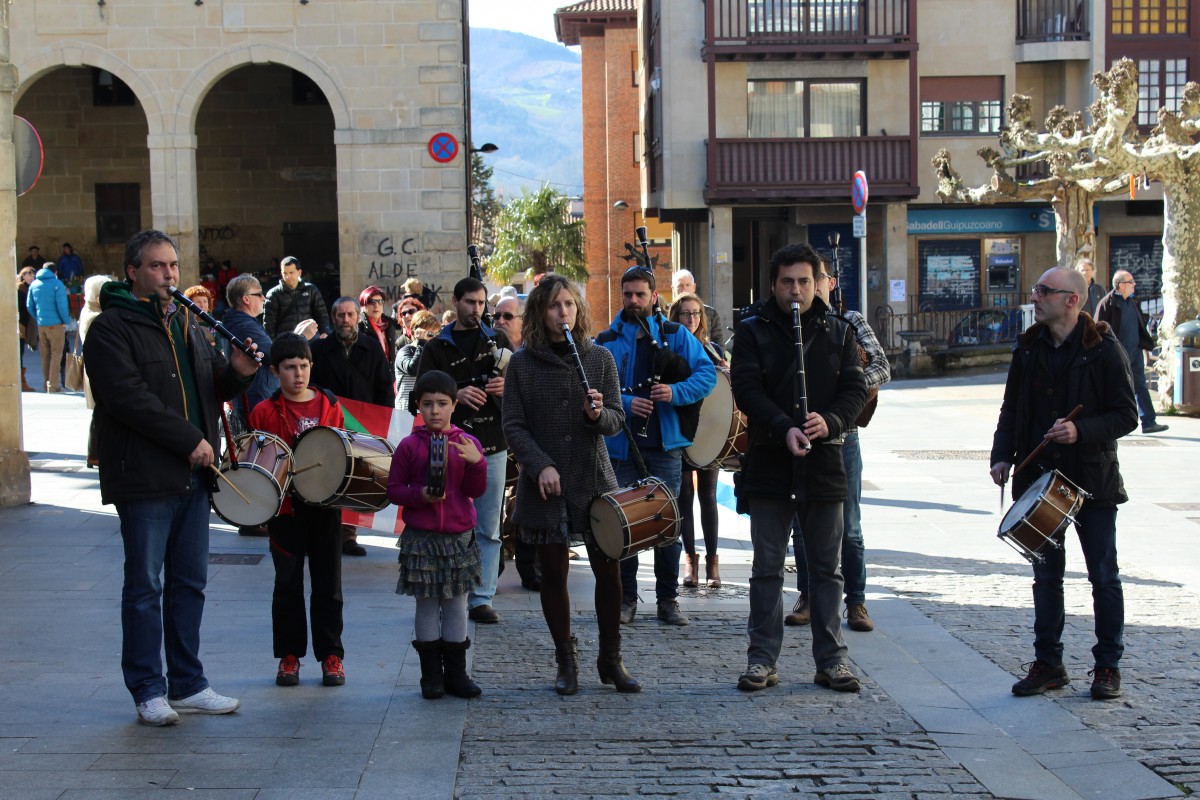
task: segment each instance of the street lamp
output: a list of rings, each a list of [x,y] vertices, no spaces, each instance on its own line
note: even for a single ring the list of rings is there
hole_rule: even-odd
[[[474,233],[474,215],[473,211],[474,201],[474,182],[473,178],[475,154],[492,154],[500,149],[495,143],[487,142],[477,148],[473,147],[469,148],[470,157],[467,166],[466,185],[467,202],[466,211],[466,231],[469,245]]]

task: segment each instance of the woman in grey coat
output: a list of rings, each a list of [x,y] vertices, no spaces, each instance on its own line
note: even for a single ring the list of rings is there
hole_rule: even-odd
[[[621,587],[619,564],[600,553],[590,535],[589,510],[592,499],[617,487],[603,437],[620,432],[624,419],[615,364],[609,351],[589,340],[589,311],[576,286],[559,275],[547,275],[528,297],[523,325],[524,347],[513,356],[506,371],[502,422],[508,446],[520,466],[515,515],[519,540],[538,546],[542,569],[541,606],[555,644],[558,669],[554,690],[563,696],[578,692],[577,639],[571,632],[570,603],[567,587],[568,545],[585,542],[595,580],[595,603],[600,635],[600,651],[597,666],[601,680],[623,692],[637,692],[641,687],[625,668],[621,659],[619,622]],[[591,390],[585,395],[563,325],[570,329]]]

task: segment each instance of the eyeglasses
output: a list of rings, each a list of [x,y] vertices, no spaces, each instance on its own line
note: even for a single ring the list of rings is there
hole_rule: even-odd
[[[1130,279],[1132,280],[1120,281],[1117,285],[1135,284],[1136,282],[1137,281]]]
[[[702,317],[703,311],[681,311],[678,316],[681,318],[697,319]]]
[[[258,297],[263,297],[264,293],[260,291],[261,292],[257,292],[247,293],[247,296]]]
[[[1037,296],[1043,298],[1049,295],[1056,294],[1074,294],[1073,290],[1059,289],[1047,286],[1039,283],[1032,287],[1032,293]]]
[[[378,305],[382,306],[385,302],[383,298],[372,298],[367,301],[367,305]]]
[[[510,312],[498,312],[494,315],[496,319],[507,321],[510,321],[517,318],[520,318],[520,315]]]

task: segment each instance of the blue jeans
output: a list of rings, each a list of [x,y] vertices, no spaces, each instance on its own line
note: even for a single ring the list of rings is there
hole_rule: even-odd
[[[1123,651],[1124,604],[1115,544],[1117,507],[1113,506],[1095,507],[1086,502],[1078,514],[1076,527],[1092,588],[1094,621],[1097,643],[1092,649],[1095,666],[1102,668],[1118,668]],[[1063,583],[1065,568],[1065,548],[1045,547],[1042,552],[1044,562],[1034,564],[1033,596],[1035,608],[1035,654],[1037,659],[1053,666],[1061,665],[1063,650],[1061,638],[1065,622]]]
[[[122,669],[126,685],[137,704],[165,694],[176,700],[195,694],[208,686],[199,656],[200,632],[208,570],[209,534],[209,492],[198,473],[193,473],[191,490],[187,495],[149,500],[116,502],[125,554],[121,608],[122,630]],[[165,646],[167,673],[163,678],[161,653]]]
[[[839,606],[843,585],[839,568],[841,539],[841,502],[797,503],[788,499],[749,497],[753,559],[750,581],[750,613],[747,625],[749,640],[746,663],[775,665],[780,653],[783,637],[782,593],[789,522],[798,516],[804,534],[802,549],[806,551],[811,573],[810,607],[813,657],[818,670],[848,662],[847,648],[841,636]]]
[[[658,601],[673,600],[679,595],[677,589],[680,555],[683,547],[678,539],[670,545],[654,548],[654,569],[656,581],[656,597]],[[666,451],[659,449],[643,448],[640,453],[649,473],[663,481],[677,499],[679,494],[682,475],[681,450]],[[637,574],[639,559],[637,554],[620,562],[624,603],[634,603],[637,599]],[[611,460],[619,487],[624,487],[633,484],[639,477],[633,460]]]
[[[507,450],[501,450],[486,457],[487,467],[487,487],[485,493],[474,501],[478,525],[476,537],[480,552],[482,575],[480,585],[468,593],[468,608],[492,604],[497,587],[502,544],[501,539],[501,514],[504,496],[507,461]]]
[[[863,466],[858,430],[846,434],[842,452],[842,456],[848,483],[847,499],[843,504],[843,530],[841,564],[844,579],[845,605],[865,604],[866,567],[865,562],[865,549],[861,523],[862,472]],[[793,519],[793,547],[797,572],[797,590],[807,594],[809,582],[807,564],[798,520]]]
[[[1144,351],[1137,347],[1133,352],[1128,351],[1133,380],[1135,398],[1141,422],[1143,428],[1156,424],[1156,411],[1148,387],[1145,375]]]

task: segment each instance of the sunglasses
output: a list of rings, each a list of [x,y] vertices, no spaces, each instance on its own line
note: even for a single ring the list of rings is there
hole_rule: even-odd
[[[510,321],[514,319],[519,318],[520,315],[510,312],[499,312],[494,315],[496,319],[504,320],[505,321]]]
[[[402,316],[411,316],[416,313],[416,309],[407,309],[400,312]]]
[[[382,306],[385,302],[383,298],[372,298],[367,301],[367,305],[378,305]]]
[[[247,296],[258,297],[263,297],[264,293],[260,291],[261,292],[257,292],[247,293]]]
[[[654,277],[652,272],[644,266],[636,265],[627,269],[622,276],[622,281],[627,280],[632,278],[653,281]]]

